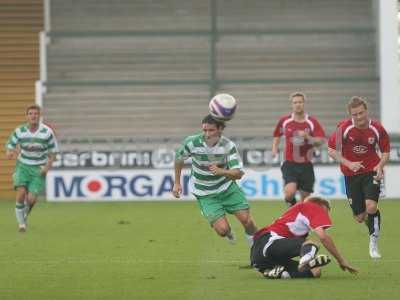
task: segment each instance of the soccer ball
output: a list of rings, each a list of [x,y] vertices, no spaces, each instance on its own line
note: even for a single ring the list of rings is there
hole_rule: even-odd
[[[234,116],[237,107],[237,103],[234,97],[228,94],[227,94],[221,93],[223,94],[218,94],[216,95],[210,100],[209,105],[209,111],[212,117],[220,121],[227,121],[231,120]]]

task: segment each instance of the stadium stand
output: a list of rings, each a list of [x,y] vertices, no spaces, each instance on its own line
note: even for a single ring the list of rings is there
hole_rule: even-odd
[[[179,138],[197,130],[202,116],[207,113],[207,103],[214,83],[217,90],[232,93],[239,101],[238,113],[226,133],[232,136],[262,138],[269,136],[278,117],[289,110],[288,95],[295,90],[304,91],[309,97],[309,110],[323,120],[328,131],[332,130],[338,120],[344,117],[344,105],[352,95],[362,95],[370,101],[375,116],[379,115],[378,82],[376,74],[374,26],[372,8],[362,0],[342,1],[270,1],[252,0],[216,1],[215,11],[208,1],[126,1],[109,1],[103,0],[69,1],[51,0],[51,42],[48,49],[48,92],[44,98],[46,118],[57,125],[61,141],[100,139],[131,138],[146,139]],[[214,75],[212,68],[216,66]]]
[[[42,30],[43,25],[42,0],[21,0],[17,1],[5,0],[0,0],[0,109],[0,144],[4,145],[9,135],[16,126],[25,120],[24,113],[26,106],[34,103],[35,97],[35,81],[38,77],[39,62],[38,55],[38,32]],[[11,176],[15,161],[6,160],[4,150],[0,151],[0,199],[11,199],[15,196],[12,188]]]

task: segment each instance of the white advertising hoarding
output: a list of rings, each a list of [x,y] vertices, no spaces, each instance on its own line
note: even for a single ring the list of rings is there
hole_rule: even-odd
[[[173,170],[150,169],[136,170],[125,170],[52,170],[47,176],[47,201],[120,201],[143,200],[174,200],[170,192],[173,184]],[[283,199],[283,184],[279,167],[266,170],[258,170],[248,169],[240,184],[248,199],[263,199],[268,200]],[[330,198],[346,198],[344,180],[337,166],[316,166],[315,171],[316,177],[315,194]],[[400,198],[400,186],[396,180],[400,170],[400,165],[388,165],[386,169],[386,197]],[[184,168],[182,176],[183,193],[182,200],[194,199],[190,192],[190,170]]]

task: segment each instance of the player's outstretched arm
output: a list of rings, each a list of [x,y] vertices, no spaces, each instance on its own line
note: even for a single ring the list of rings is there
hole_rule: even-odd
[[[180,160],[175,160],[174,166],[175,174],[174,184],[172,190],[173,197],[180,198],[181,192],[182,192],[181,181],[181,172],[183,168],[184,164],[184,162]]]
[[[277,155],[279,150],[280,138],[281,137],[275,137],[273,138],[272,147],[272,158],[275,158]]]
[[[348,271],[353,274],[357,274],[358,270],[350,265],[347,261],[340,253],[334,243],[331,237],[325,232],[324,228],[320,227],[314,230],[321,242],[328,251],[336,260],[343,271]]]

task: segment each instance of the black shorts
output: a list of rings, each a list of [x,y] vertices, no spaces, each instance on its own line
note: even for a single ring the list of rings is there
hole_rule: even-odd
[[[297,189],[307,192],[312,193],[315,181],[315,177],[313,165],[311,162],[305,163],[298,163],[290,161],[284,161],[281,167],[284,183],[285,185],[289,183],[297,183]]]
[[[253,245],[251,249],[251,253],[250,257],[251,261],[251,265],[259,271],[263,272],[267,269],[271,269],[278,265],[285,266],[287,270],[297,270],[298,265],[298,261],[292,260],[292,258],[300,256],[301,246],[305,241],[305,237],[283,238],[275,240],[267,249],[265,255],[264,255],[263,251],[265,246],[268,242],[271,237],[271,233],[267,233],[256,240]]]
[[[352,209],[354,215],[358,215],[366,211],[366,205],[365,200],[367,199],[372,200],[378,202],[380,193],[380,182],[373,179],[374,176],[376,176],[376,172],[367,172],[369,173],[360,174],[352,176],[345,176],[345,180],[346,192],[349,203]]]

